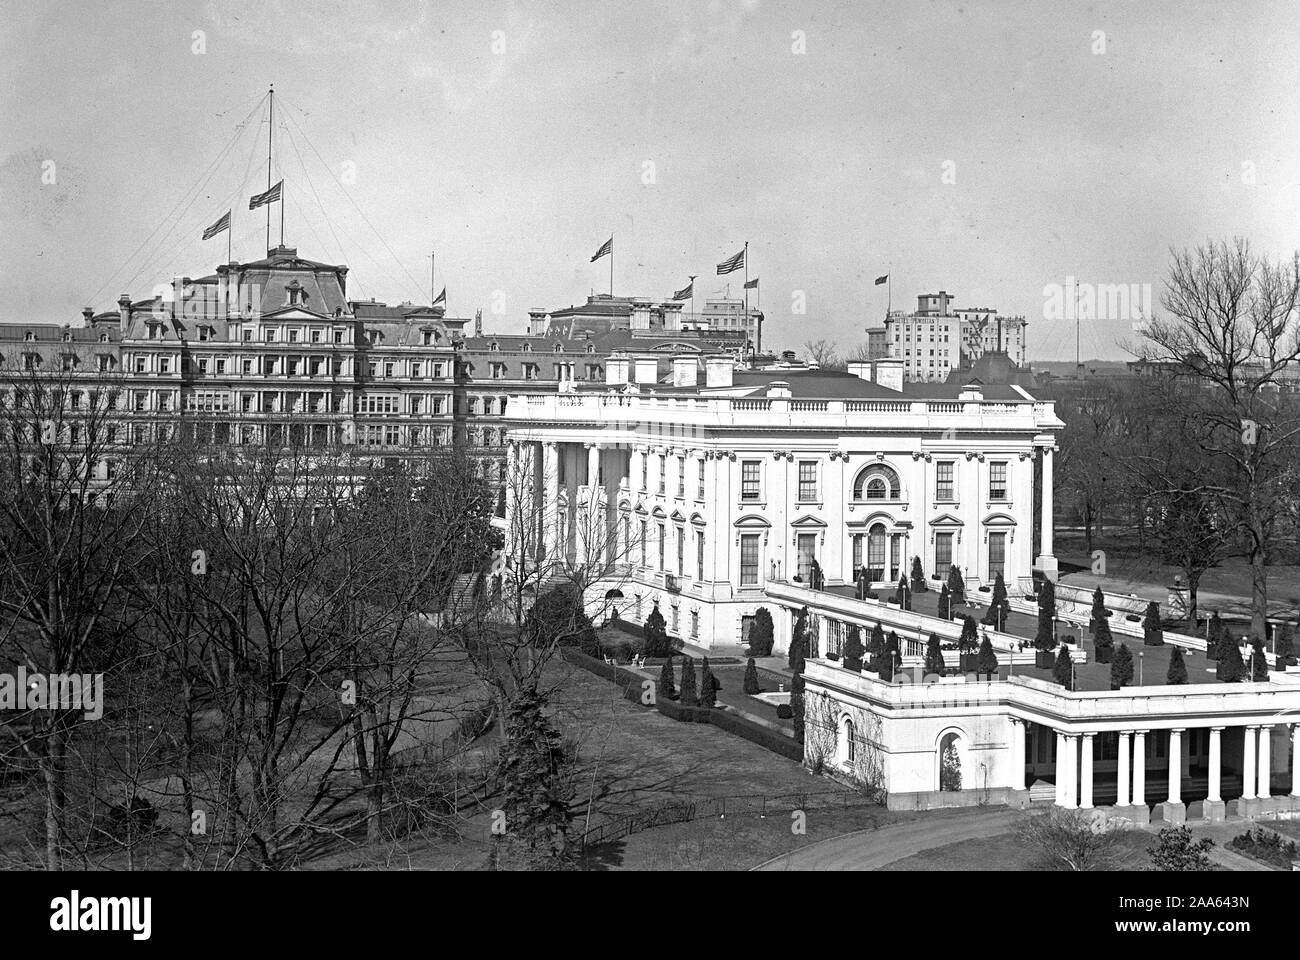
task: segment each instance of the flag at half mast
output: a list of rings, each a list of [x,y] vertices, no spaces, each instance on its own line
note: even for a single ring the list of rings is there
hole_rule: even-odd
[[[755,278],[745,283],[744,286],[745,289],[757,289],[759,285],[759,278],[755,277]]]
[[[744,268],[745,264],[745,250],[743,249],[732,257],[725,260],[717,265],[717,275],[724,275]]]
[[[432,306],[436,306],[442,303],[445,307],[446,301],[446,289],[445,286],[434,300]]]
[[[253,210],[281,199],[283,180],[281,180],[268,190],[263,193],[253,196],[250,200],[249,209]]]
[[[887,274],[877,277],[874,282],[874,285],[880,285],[885,284],[888,280],[889,275]]]
[[[203,231],[202,239],[206,240],[211,238],[222,232],[230,229],[231,219],[231,212],[228,211],[214,223]]]

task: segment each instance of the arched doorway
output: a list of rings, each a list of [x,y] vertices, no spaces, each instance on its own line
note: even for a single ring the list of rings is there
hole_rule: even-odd
[[[950,729],[942,733],[938,739],[935,758],[936,768],[936,786],[939,791],[952,792],[963,790],[963,763],[965,750],[964,738],[960,730]]]
[[[846,713],[840,720],[836,746],[836,753],[837,761],[841,767],[848,768],[852,766],[856,759],[856,746],[854,738],[855,728],[853,721]]]

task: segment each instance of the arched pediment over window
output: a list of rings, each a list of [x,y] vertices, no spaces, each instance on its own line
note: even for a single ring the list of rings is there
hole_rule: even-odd
[[[702,527],[707,525],[705,518],[700,513],[696,512],[690,516],[690,522],[693,526]]]
[[[981,523],[985,526],[997,527],[1004,526],[1016,526],[1017,522],[1013,517],[1004,512],[994,512],[987,515]]]
[[[665,519],[667,515],[666,514],[662,507],[656,506],[652,512],[652,516],[657,519]]]
[[[896,470],[885,463],[877,461],[868,464],[859,471],[853,483],[852,494],[854,500],[860,501],[883,500],[898,500],[902,498],[901,480]]]
[[[770,528],[771,523],[760,515],[754,514],[748,514],[741,517],[735,521],[734,526],[740,528]]]

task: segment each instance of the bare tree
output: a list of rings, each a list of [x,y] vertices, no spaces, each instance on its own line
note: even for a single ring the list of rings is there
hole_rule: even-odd
[[[1054,808],[1044,813],[1028,816],[1016,827],[1017,842],[1036,849],[1049,867],[1074,871],[1094,871],[1112,868],[1120,852],[1118,832],[1106,829],[1104,824],[1085,811]]]
[[[88,382],[69,370],[42,371],[35,363],[0,392],[0,609],[0,660],[51,677],[104,671],[112,659],[112,647],[125,629],[124,590],[148,548],[138,535],[166,472],[161,424],[125,423],[119,412],[123,395],[118,380]],[[54,704],[3,724],[39,769],[44,793],[45,866],[52,871],[65,867],[69,841],[67,801],[69,752],[82,721],[82,713]]]
[[[1286,493],[1282,488],[1300,430],[1300,416],[1294,396],[1279,389],[1279,380],[1300,358],[1300,325],[1296,319],[1300,300],[1300,254],[1286,262],[1276,262],[1252,252],[1248,242],[1238,238],[1232,242],[1210,242],[1193,250],[1175,251],[1161,302],[1168,316],[1152,320],[1144,330],[1153,358],[1178,365],[1184,376],[1204,389],[1190,393],[1188,415],[1200,424],[1199,449],[1229,465],[1232,482],[1217,493],[1233,506],[1234,523],[1244,537],[1252,575],[1252,635],[1261,641],[1267,634],[1268,565],[1272,529],[1285,512]]]
[[[810,362],[823,369],[835,369],[843,366],[843,362],[838,353],[834,342],[826,339],[805,341],[804,347]]]

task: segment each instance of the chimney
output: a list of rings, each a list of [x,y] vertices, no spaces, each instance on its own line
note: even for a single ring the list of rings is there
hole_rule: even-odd
[[[650,318],[651,310],[651,302],[647,299],[633,299],[630,316],[630,329],[635,330],[649,330],[651,326]]]
[[[607,385],[616,386],[626,385],[629,381],[631,362],[627,354],[621,351],[614,351],[607,357],[605,371],[605,381]]]
[[[964,402],[979,402],[983,400],[983,395],[977,383],[972,382],[963,387],[958,396],[958,400]]]
[[[661,305],[663,313],[663,325],[665,330],[681,330],[682,304],[674,302],[666,302]]]
[[[474,336],[478,337],[482,336],[482,310],[480,307],[476,312],[474,326]]]
[[[635,382],[644,385],[655,385],[658,381],[658,359],[653,356],[639,356],[634,358]]]
[[[93,308],[89,306],[83,308],[82,313],[85,327],[90,327],[92,324],[94,313]]]
[[[529,316],[529,336],[544,336],[546,332],[546,310],[539,308],[532,308],[528,310]]]
[[[674,387],[695,387],[697,383],[697,360],[695,354],[679,354],[672,357],[672,382]]]
[[[869,361],[850,361],[847,365],[847,371],[852,375],[869,382],[873,381],[873,376],[872,363]]]
[[[775,380],[771,382],[766,391],[767,398],[783,398],[787,399],[792,396],[788,381]]]
[[[705,358],[706,380],[706,386],[711,388],[720,387],[733,387],[734,364],[730,356],[722,354],[720,355],[712,355]]]
[[[130,322],[131,312],[131,301],[128,294],[122,293],[118,299],[120,329],[124,336],[127,333]]]
[[[874,382],[890,390],[900,392],[903,388],[903,376],[904,358],[882,358],[872,362],[874,367]]]

